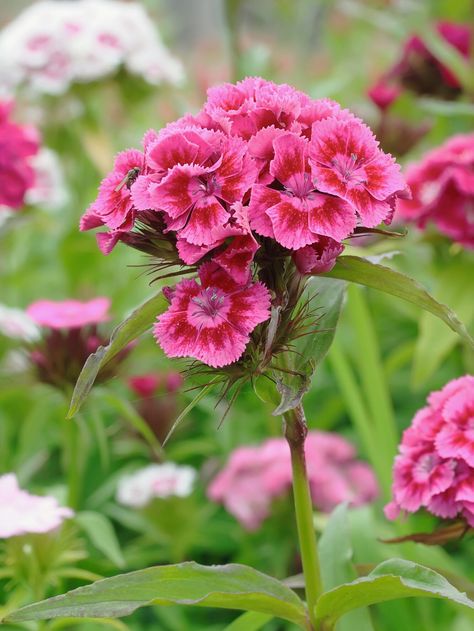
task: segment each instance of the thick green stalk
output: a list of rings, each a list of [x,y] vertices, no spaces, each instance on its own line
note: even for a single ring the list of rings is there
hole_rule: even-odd
[[[315,608],[317,601],[323,590],[316,539],[313,521],[313,512],[306,466],[304,446],[307,433],[307,427],[303,409],[301,405],[295,409],[285,414],[285,436],[290,447],[293,477],[293,489],[295,510],[299,543],[305,582],[306,599],[313,631],[319,630],[315,618]]]

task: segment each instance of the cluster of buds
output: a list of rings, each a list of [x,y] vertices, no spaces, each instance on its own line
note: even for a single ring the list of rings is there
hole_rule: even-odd
[[[61,389],[68,389],[75,384],[87,357],[102,345],[106,345],[109,340],[99,332],[98,325],[107,320],[110,301],[106,298],[97,298],[87,302],[69,300],[57,302],[45,300],[41,300],[31,304],[26,310],[26,314],[41,330],[40,338],[31,345],[29,356],[31,363],[35,366],[38,378],[41,382],[50,384]],[[99,373],[99,381],[103,381],[114,375],[118,364],[127,356],[128,350],[124,349],[118,356]]]
[[[119,241],[153,255],[158,270],[166,266],[181,266],[181,270],[171,274],[197,274],[164,291],[170,305],[154,326],[155,338],[169,357],[192,357],[214,368],[226,367],[235,374],[260,374],[276,354],[286,350],[305,318],[298,303],[304,287],[304,275],[328,272],[343,249],[343,241],[359,230],[391,222],[398,197],[406,195],[406,184],[394,159],[381,150],[371,130],[358,118],[329,99],[314,99],[290,86],[271,83],[260,78],[248,78],[236,84],[226,84],[210,89],[205,105],[196,116],[186,115],[158,132],[148,130],[143,141],[143,151],[127,150],[117,156],[113,171],[102,181],[97,198],[81,219],[81,230],[105,226],[97,236],[100,249],[108,254]]]

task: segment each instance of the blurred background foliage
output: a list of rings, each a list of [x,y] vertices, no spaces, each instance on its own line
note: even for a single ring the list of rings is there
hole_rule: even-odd
[[[59,153],[69,189],[69,202],[58,211],[26,210],[0,229],[0,303],[21,308],[38,299],[87,299],[104,294],[112,299],[113,326],[159,288],[147,272],[146,257],[120,246],[105,258],[98,249],[93,234],[78,232],[78,219],[95,196],[98,183],[111,166],[114,153],[128,146],[139,146],[144,130],[160,127],[188,111],[197,111],[205,97],[205,90],[214,83],[256,74],[277,82],[287,82],[315,97],[330,96],[376,126],[379,113],[366,94],[371,85],[398,57],[405,38],[415,31],[423,35],[439,19],[474,23],[472,0],[326,0],[143,0],[171,51],[184,63],[187,79],[184,86],[151,88],[125,75],[94,84],[77,85],[66,95],[35,102],[19,96],[16,119],[37,122],[46,144]],[[71,527],[78,546],[87,548],[77,564],[86,572],[107,575],[152,564],[194,559],[204,563],[244,562],[281,577],[299,572],[289,499],[276,506],[272,516],[257,533],[247,534],[231,516],[205,498],[205,485],[233,449],[281,433],[281,422],[250,388],[245,389],[221,425],[225,404],[208,395],[188,415],[165,448],[165,458],[200,468],[198,490],[186,500],[155,507],[156,515],[143,515],[118,506],[113,499],[119,473],[164,456],[139,435],[138,401],[125,384],[125,377],[146,372],[176,370],[179,364],[168,362],[149,334],[144,336],[129,357],[118,376],[95,390],[77,421],[64,421],[68,397],[35,381],[29,373],[13,374],[3,361],[0,379],[0,472],[16,471],[22,484],[37,491],[53,490],[59,497],[66,498],[62,459],[69,457],[62,448],[67,423],[77,423],[79,487],[79,511],[103,515],[107,525],[95,539],[79,522]],[[310,427],[339,432],[356,443],[359,454],[375,467],[382,489],[382,499],[373,507],[350,511],[355,559],[362,567],[399,554],[452,574],[473,578],[474,552],[468,541],[452,542],[445,550],[412,543],[394,546],[379,543],[382,538],[415,531],[431,531],[436,525],[434,518],[421,514],[395,526],[383,518],[382,505],[388,498],[392,461],[400,435],[430,391],[473,368],[473,360],[446,328],[435,334],[446,350],[441,357],[429,343],[416,360],[421,315],[417,309],[390,298],[354,287],[351,291],[334,347],[318,372],[304,405]],[[472,300],[466,301],[465,283],[474,278],[473,256],[454,245],[438,246],[411,228],[407,237],[399,240],[369,240],[359,250],[372,255],[396,250],[400,253],[389,262],[419,280],[437,295],[440,272],[451,267],[456,289],[449,305],[472,320]],[[405,94],[396,102],[395,115],[414,123],[429,123],[431,129],[402,162],[407,164],[454,133],[473,131],[474,101],[447,102]],[[374,629],[382,631],[469,631],[474,621],[441,602],[409,601],[385,604],[374,611]],[[113,626],[120,629],[220,629],[233,618],[233,613],[171,608],[145,610]],[[17,15],[28,2],[0,2],[0,26]],[[63,577],[46,590],[51,593],[82,583]],[[181,409],[192,399],[191,384],[186,380],[178,401]],[[64,627],[97,630],[100,624],[69,622]],[[5,357],[15,344],[0,338],[0,352]],[[31,594],[13,595],[7,591],[5,602],[31,598]],[[364,438],[362,424],[367,423],[373,438],[371,446]],[[291,629],[287,624],[272,621],[264,629]],[[71,114],[77,101],[82,105],[82,115]],[[322,527],[327,517],[318,514],[318,526]]]

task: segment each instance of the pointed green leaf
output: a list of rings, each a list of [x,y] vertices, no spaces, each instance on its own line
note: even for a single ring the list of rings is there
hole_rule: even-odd
[[[127,616],[144,606],[179,604],[253,611],[268,614],[296,623],[302,628],[308,629],[305,605],[294,592],[279,581],[247,566],[234,564],[208,567],[190,562],[177,565],[160,566],[116,576],[22,608],[8,616],[7,621],[14,622],[70,617],[111,618]]]
[[[469,334],[464,325],[450,308],[434,299],[417,281],[399,272],[387,267],[360,257],[352,256],[341,256],[332,271],[325,276],[353,282],[379,290],[407,301],[431,313],[441,319],[454,331],[470,345],[474,348],[474,340]]]
[[[157,315],[166,307],[166,301],[162,293],[160,292],[132,312],[130,316],[114,329],[111,335],[109,344],[104,347],[99,347],[96,352],[90,355],[85,363],[77,382],[73,394],[68,415],[69,419],[76,414],[86,399],[100,370],[131,342],[148,330],[152,325]]]
[[[324,593],[318,601],[316,608],[316,618],[322,624],[327,625],[323,628],[330,630],[342,616],[355,609],[387,601],[410,597],[424,597],[448,600],[453,603],[474,609],[474,602],[450,584],[443,576],[432,570],[418,564],[400,559],[391,559],[380,564],[367,576],[345,584]]]
[[[99,550],[113,563],[118,567],[123,567],[125,563],[115,531],[111,523],[108,518],[101,514],[93,511],[83,511],[75,515],[75,521],[85,532],[95,547]]]

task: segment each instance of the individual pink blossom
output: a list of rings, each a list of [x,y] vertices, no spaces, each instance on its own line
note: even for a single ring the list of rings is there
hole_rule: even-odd
[[[419,228],[423,229],[429,224],[434,224],[441,233],[470,249],[474,248],[474,221],[472,215],[472,207],[474,203],[474,133],[454,136],[438,147],[427,153],[419,162],[412,165],[407,169],[407,179],[412,192],[412,200],[401,200],[397,214],[399,219],[416,223]]]
[[[68,329],[79,328],[90,325],[94,325],[107,320],[109,318],[108,311],[110,307],[110,299],[101,297],[85,302],[70,300],[60,301],[40,300],[31,304],[26,311],[27,315],[38,325],[52,329]]]
[[[74,514],[71,509],[59,506],[55,498],[48,496],[40,496],[32,495],[20,488],[15,474],[10,473],[0,476],[0,538],[8,538],[33,533],[46,533],[57,529],[65,519],[71,518]]]
[[[368,92],[369,97],[382,112],[386,111],[397,99],[399,97],[402,90],[399,86],[390,83],[385,79],[381,79],[371,87]]]
[[[220,367],[238,360],[243,353],[254,328],[269,318],[270,296],[268,291],[262,283],[251,283],[241,286],[214,263],[206,263],[199,268],[199,283],[194,279],[182,281],[172,289],[170,308],[158,318],[154,328],[155,338],[169,357],[194,357],[213,367]]]
[[[449,382],[441,391],[431,393],[428,399],[428,405],[416,414],[410,427],[404,432],[399,453],[394,463],[393,500],[385,509],[388,519],[395,519],[401,510],[414,512],[423,507],[432,513],[442,518],[464,517],[470,525],[474,525],[472,482],[474,481],[474,376],[467,375]]]
[[[293,260],[298,270],[301,274],[310,275],[320,274],[328,272],[334,267],[337,257],[344,251],[344,246],[331,238],[321,236],[316,243],[309,245],[297,250],[293,254]]]
[[[365,227],[373,227],[382,222],[390,223],[395,207],[395,198],[406,196],[406,185],[399,166],[392,156],[383,152],[370,129],[359,120],[346,120],[326,119],[313,125],[312,140],[310,151],[310,159],[312,174],[318,190],[341,197],[351,205]],[[334,235],[326,234],[331,237],[338,239]]]
[[[226,508],[247,530],[256,530],[270,514],[273,501],[289,492],[292,482],[292,472],[290,452],[287,442],[282,438],[272,438],[257,446],[239,448],[232,453],[226,466],[214,479],[208,488],[208,496],[214,501],[223,503]],[[378,493],[377,483],[373,472],[368,465],[355,459],[355,448],[339,435],[311,430],[308,435],[305,446],[308,474],[313,502],[316,507],[324,512],[330,512],[338,503],[346,501],[354,505],[362,504],[373,501]]]
[[[13,107],[13,102],[0,102],[0,207],[17,210],[23,206],[28,190],[33,188],[35,181],[35,171],[32,161],[38,152],[40,144],[38,132],[33,127],[20,125],[10,120]]]
[[[146,398],[152,397],[161,390],[171,393],[177,390],[182,386],[183,378],[180,373],[175,372],[159,373],[155,372],[146,374],[133,376],[128,379],[128,384],[134,393],[141,397]]]

